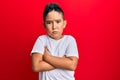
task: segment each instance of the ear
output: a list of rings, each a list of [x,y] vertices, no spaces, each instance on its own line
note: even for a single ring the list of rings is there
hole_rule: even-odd
[[[65,19],[63,23],[63,28],[65,28],[67,24],[67,21]]]

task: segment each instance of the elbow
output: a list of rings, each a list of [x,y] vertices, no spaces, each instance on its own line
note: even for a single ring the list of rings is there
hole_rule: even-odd
[[[32,67],[33,72],[39,72],[37,68],[38,67]]]
[[[71,65],[70,68],[71,71],[75,71],[76,67],[75,65]]]
[[[74,71],[75,71],[76,67],[76,65],[72,63],[70,67],[69,65],[69,70]]]
[[[43,69],[39,67],[36,65],[37,66],[32,66],[33,73],[34,72],[42,72],[43,70]]]
[[[36,65],[32,66],[33,73],[34,72],[40,72],[41,70],[36,66],[38,65],[34,66]]]
[[[76,59],[78,58],[70,57],[68,58],[71,60],[69,64],[70,66],[69,65],[69,70],[74,71],[76,70],[78,60]]]

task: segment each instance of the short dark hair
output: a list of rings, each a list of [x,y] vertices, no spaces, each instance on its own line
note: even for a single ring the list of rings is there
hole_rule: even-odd
[[[64,18],[64,13],[60,6],[58,4],[54,3],[51,3],[46,5],[43,13],[43,16],[44,22],[48,13],[54,10],[60,13],[62,13],[63,20]]]

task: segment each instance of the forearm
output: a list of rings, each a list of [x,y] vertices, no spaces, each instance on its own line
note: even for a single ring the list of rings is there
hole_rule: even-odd
[[[55,67],[54,67],[48,63],[44,61],[40,61],[40,62],[34,65],[33,66],[33,70],[34,72],[38,72],[47,71],[55,69]]]
[[[47,57],[46,56],[45,61],[57,68],[66,69],[71,70],[75,70],[76,66],[75,68],[76,64],[75,66],[74,61],[69,58],[63,57],[58,57],[50,55],[50,56]]]

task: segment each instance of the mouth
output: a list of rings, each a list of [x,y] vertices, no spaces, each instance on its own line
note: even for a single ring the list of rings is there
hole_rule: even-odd
[[[56,34],[58,33],[58,31],[54,31],[51,33]]]

